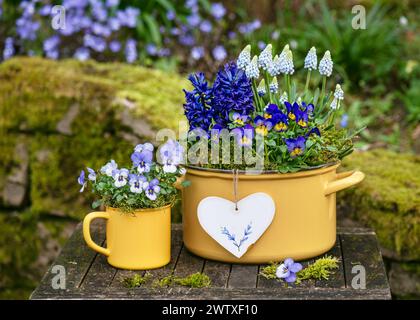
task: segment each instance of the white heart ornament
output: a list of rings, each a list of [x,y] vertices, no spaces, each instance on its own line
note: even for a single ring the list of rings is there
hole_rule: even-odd
[[[235,207],[235,203],[224,198],[213,196],[207,197],[200,201],[197,211],[199,221],[203,229],[216,241],[227,250],[235,256],[239,258],[245,254],[250,246],[256,242],[261,237],[273,220],[275,211],[275,205],[273,200],[267,193],[254,193],[244,198],[237,202],[237,211]]]

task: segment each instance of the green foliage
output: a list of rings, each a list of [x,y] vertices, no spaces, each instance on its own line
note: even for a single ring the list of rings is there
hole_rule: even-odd
[[[135,274],[134,276],[130,277],[123,278],[122,281],[121,281],[124,286],[128,288],[133,288],[138,287],[146,283],[152,278],[152,274],[150,272],[146,272],[143,276],[139,274]]]
[[[28,212],[17,215],[11,215],[0,211],[0,224],[1,228],[0,237],[0,268],[1,272],[0,283],[0,298],[4,299],[8,299],[12,297],[28,298],[29,294],[36,285],[37,279],[40,275],[32,270],[36,262],[41,244],[40,238],[36,232],[37,228],[35,219]]]
[[[392,252],[401,259],[416,260],[420,259],[420,159],[415,155],[381,149],[377,149],[367,152],[359,152],[343,161],[344,168],[353,169],[357,168],[366,174],[366,179],[356,188],[350,188],[338,194],[338,204],[348,210],[353,218],[372,228],[376,231],[381,246]]]
[[[331,273],[334,269],[338,269],[338,265],[339,259],[328,255],[318,259],[313,263],[308,265],[308,266],[297,273],[297,278],[296,283],[299,284],[303,281],[311,279],[316,280],[328,280]]]

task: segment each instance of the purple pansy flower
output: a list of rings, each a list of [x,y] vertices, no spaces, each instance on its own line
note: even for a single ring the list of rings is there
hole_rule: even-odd
[[[95,180],[96,182],[96,172],[91,168],[87,167],[88,173],[89,173],[88,178],[89,180],[94,182]]]
[[[150,167],[152,162],[153,154],[152,152],[147,150],[143,150],[142,152],[135,152],[131,155],[131,159],[133,163],[133,165],[138,168],[137,169],[139,173],[148,172],[150,171]]]
[[[145,190],[145,194],[149,199],[153,201],[156,200],[157,196],[160,191],[159,182],[159,180],[155,178],[149,182],[144,182],[143,185],[143,189]]]
[[[302,270],[302,265],[299,263],[295,263],[293,259],[289,258],[284,261],[284,263],[280,265],[277,269],[276,274],[277,277],[285,280],[286,282],[291,283],[296,281],[296,273],[297,273]]]
[[[257,115],[259,116],[255,117],[254,121],[256,128],[255,130],[257,134],[261,135],[266,136],[273,126],[273,122],[269,119],[266,119],[261,116]]]
[[[154,148],[153,144],[147,142],[143,144],[138,144],[134,149],[135,152],[141,152],[146,151],[153,152]]]
[[[249,117],[248,115],[241,115],[240,113],[236,112],[235,111],[232,115],[232,117],[233,123],[234,123],[240,126],[244,126],[247,121],[248,121]]]
[[[277,105],[275,104],[269,104],[264,110],[264,117],[265,119],[269,119],[273,117],[276,114],[280,113],[280,111]]]
[[[80,173],[80,174],[77,181],[78,181],[78,185],[79,184],[82,186],[80,190],[80,192],[83,192],[86,185],[85,178],[85,173],[83,169]]]
[[[236,128],[231,131],[234,136],[236,141],[239,146],[250,147],[252,146],[254,135],[254,129],[252,125],[248,124],[247,124],[243,127]]]
[[[303,153],[305,149],[305,144],[306,140],[305,137],[301,136],[295,139],[291,138],[289,139],[285,139],[285,142],[289,152],[292,158],[296,157],[302,154],[304,154]]]
[[[143,190],[143,184],[148,180],[143,176],[141,175],[131,174],[130,173],[129,178],[130,191],[134,193],[141,193]]]
[[[296,108],[298,109],[295,112],[296,119],[295,119],[297,124],[301,127],[304,128],[306,128],[308,124],[308,114],[306,110],[301,110],[300,108]]]
[[[129,170],[124,168],[120,169],[118,169],[114,170],[113,175],[114,181],[114,185],[118,188],[125,186],[127,184],[127,180],[129,175]]]
[[[112,160],[109,162],[100,169],[100,171],[101,173],[111,177],[113,174],[113,173],[118,167],[117,163],[113,160]]]
[[[286,115],[284,113],[280,112],[273,115],[272,120],[275,123],[273,129],[276,131],[281,132],[287,130],[288,126],[288,119]]]
[[[163,168],[164,173],[175,173],[178,165],[182,162],[183,158],[184,149],[177,141],[173,140],[169,140],[159,149],[160,157],[162,162]]]

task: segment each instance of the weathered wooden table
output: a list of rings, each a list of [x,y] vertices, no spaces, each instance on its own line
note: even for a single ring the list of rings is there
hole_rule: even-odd
[[[38,287],[31,295],[31,299],[390,299],[391,295],[381,255],[377,243],[375,233],[367,229],[354,228],[350,229],[345,228],[339,229],[335,247],[327,253],[340,258],[339,270],[332,275],[328,281],[317,281],[303,282],[299,285],[286,287],[284,283],[273,280],[268,280],[258,274],[263,265],[246,265],[226,264],[202,259],[188,252],[182,244],[182,229],[180,225],[173,225],[172,240],[172,255],[170,264],[163,268],[149,271],[154,277],[161,278],[172,273],[176,276],[183,277],[196,272],[203,272],[210,277],[212,284],[210,288],[188,288],[179,286],[155,289],[150,284],[128,290],[120,281],[135,274],[144,274],[144,271],[130,271],[116,269],[107,264],[106,259],[103,255],[97,254],[85,245],[80,224],[59,256],[46,274]],[[355,289],[351,286],[354,275],[352,271],[355,265],[362,265],[366,271],[366,289]],[[97,219],[90,229],[95,242],[105,244],[105,223]],[[66,274],[66,289],[54,289],[52,285],[54,277],[58,275],[57,265],[64,266]],[[301,263],[305,266],[315,258]]]

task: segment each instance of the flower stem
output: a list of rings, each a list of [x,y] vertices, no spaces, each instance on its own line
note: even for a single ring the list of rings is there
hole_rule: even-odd
[[[272,99],[271,92],[269,86],[269,80],[268,73],[266,70],[264,73],[265,84],[267,93],[269,97],[269,102],[271,103],[274,102],[270,99]]]
[[[307,93],[309,86],[310,79],[311,75],[311,70],[308,70],[308,72],[305,86],[304,95],[304,96],[306,100]]]
[[[256,84],[256,80],[254,79],[253,78],[251,82],[252,84],[252,88],[254,95],[254,100],[257,113],[261,111],[260,104],[260,100],[257,89]]]
[[[324,105],[323,103],[325,96],[326,79],[326,76],[323,76],[322,82],[321,97],[320,102],[322,107]]]

